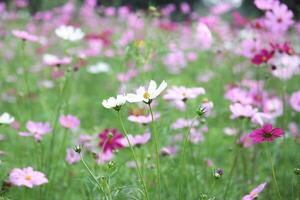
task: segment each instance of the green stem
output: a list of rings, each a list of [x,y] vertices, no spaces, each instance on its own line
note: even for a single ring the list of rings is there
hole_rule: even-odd
[[[158,189],[159,187],[158,195],[158,199],[160,200],[161,198],[161,183],[160,176],[161,178],[160,172],[160,168],[159,151],[159,146],[157,136],[157,131],[155,126],[154,117],[151,105],[150,106],[150,102],[148,105],[149,107],[152,121],[151,125],[152,123],[152,129],[153,135],[155,146],[156,161],[157,177]]]
[[[276,177],[275,169],[274,168],[274,164],[272,156],[266,147],[265,146],[265,151],[266,155],[269,159],[270,164],[271,166],[273,179],[275,183],[276,191],[279,197],[279,199],[282,199],[280,192],[278,183]]]
[[[104,193],[104,191],[99,182],[95,176],[91,171],[89,167],[87,165],[83,158],[81,152],[80,155],[81,160],[85,167],[88,172],[95,182],[100,190]]]
[[[183,145],[182,149],[182,153],[179,161],[179,166],[181,167],[181,171],[184,175],[184,183],[185,181],[185,177],[186,173],[184,173],[185,171],[185,166],[186,162],[185,155],[186,149],[188,142],[188,140],[190,133],[191,130],[197,117],[194,117],[188,130],[188,131],[185,136]],[[182,199],[182,181],[179,181],[179,199]]]
[[[107,180],[104,181],[108,191],[108,194],[109,200],[113,200],[111,192],[110,187]]]
[[[124,134],[125,137],[130,147],[131,152],[136,165],[138,175],[142,183],[143,188],[145,193],[146,199],[149,200],[149,196],[146,184],[145,185],[145,181],[140,169],[135,152],[131,143],[128,137],[128,134],[125,128],[123,121],[121,117],[120,111],[118,111],[118,118],[122,127]]]

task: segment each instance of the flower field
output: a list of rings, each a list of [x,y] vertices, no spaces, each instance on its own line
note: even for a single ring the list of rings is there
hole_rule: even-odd
[[[261,14],[256,17],[243,16],[233,4],[223,2],[199,11],[186,2],[161,6],[150,5],[146,10],[133,9],[130,5],[115,7],[98,5],[96,0],[65,1],[64,5],[30,14],[27,0],[16,0],[9,3],[0,3],[0,99],[0,199],[37,200],[77,200],[85,199],[108,200],[138,199],[149,200],[251,200],[255,199],[270,200],[300,200],[300,75],[300,24],[291,10],[284,3],[277,0],[256,0],[252,3]],[[174,19],[174,15],[181,19]]]

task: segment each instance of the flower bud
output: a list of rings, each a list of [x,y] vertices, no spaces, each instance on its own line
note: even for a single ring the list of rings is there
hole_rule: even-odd
[[[81,147],[79,146],[75,146],[74,149],[75,152],[79,154],[81,153]]]
[[[300,175],[300,168],[294,168],[294,172],[296,175]]]

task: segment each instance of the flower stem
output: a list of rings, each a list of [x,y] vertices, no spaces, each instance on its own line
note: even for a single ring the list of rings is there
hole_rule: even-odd
[[[276,174],[275,172],[273,159],[270,153],[266,147],[265,146],[265,151],[266,155],[269,159],[270,164],[271,166],[273,179],[275,183],[276,191],[278,195],[279,199],[282,199],[280,192],[278,183],[276,178]]]
[[[179,165],[180,163],[182,174],[183,172],[185,176],[185,166],[186,162],[185,155],[188,140],[190,133],[191,130],[193,126],[195,121],[196,121],[197,117],[194,117],[188,130],[188,131],[185,136],[184,141],[182,148],[182,152],[179,162]],[[179,184],[179,199],[182,199],[182,181],[180,181]],[[184,180],[185,182],[185,179]]]
[[[124,134],[125,137],[130,147],[132,155],[136,165],[138,175],[142,183],[142,184],[145,194],[146,199],[149,200],[149,196],[146,184],[145,185],[145,181],[140,169],[135,152],[131,143],[128,137],[128,134],[125,128],[123,121],[121,117],[120,111],[118,111],[118,118],[122,127]]]
[[[160,175],[161,177],[160,172],[160,168],[159,151],[159,146],[157,136],[157,131],[155,126],[154,117],[152,109],[150,102],[148,105],[149,107],[152,121],[151,125],[152,123],[152,129],[153,135],[155,146],[156,161],[157,177],[158,189],[159,187],[158,195],[158,199],[161,199],[161,186]]]
[[[104,192],[104,191],[99,182],[95,176],[91,171],[84,160],[81,153],[80,152],[80,156],[81,160],[85,167],[88,172],[95,182],[100,190],[103,192]]]

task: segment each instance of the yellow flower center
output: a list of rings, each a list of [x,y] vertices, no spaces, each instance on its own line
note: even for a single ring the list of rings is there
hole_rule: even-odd
[[[24,178],[29,181],[32,179],[32,176],[30,175],[28,175]]]
[[[149,99],[150,98],[150,94],[146,91],[143,95],[143,96],[145,99]]]

